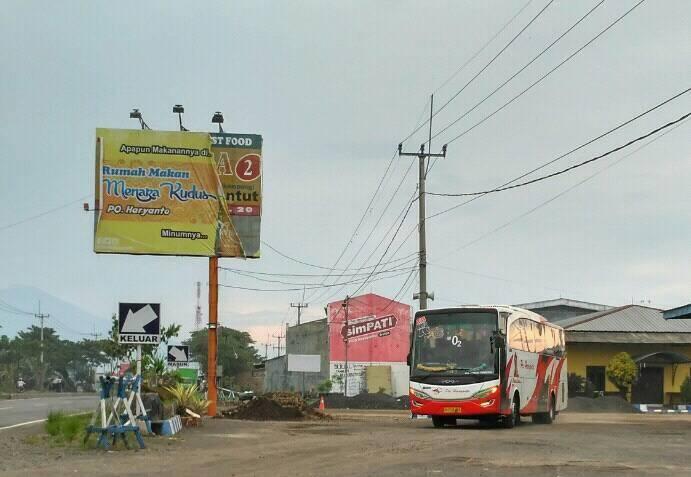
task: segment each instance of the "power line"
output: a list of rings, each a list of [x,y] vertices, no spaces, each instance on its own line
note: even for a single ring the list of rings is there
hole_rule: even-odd
[[[484,44],[480,49],[476,51],[473,55],[436,89],[434,90],[433,94],[437,93],[460,73],[468,65],[488,47],[533,1],[529,0],[488,40]]]
[[[248,278],[251,278],[258,281],[269,283],[276,283],[284,285],[294,286],[311,287],[310,289],[317,289],[326,286],[322,283],[303,283],[289,282],[265,278],[254,276],[243,271],[235,270],[225,270],[237,275]],[[394,273],[402,271],[407,271],[414,267],[407,267],[403,268],[398,268],[378,271],[374,275],[379,275],[389,273]],[[349,281],[332,284],[327,286],[341,285],[345,286],[354,283],[358,283],[365,278],[361,277]]]
[[[457,140],[488,120],[538,84],[571,59],[595,41],[634,10],[646,0],[641,0],[594,37],[537,80],[499,108],[469,128],[465,130],[447,142],[448,145]],[[434,135],[433,139],[444,132],[461,119],[459,118],[445,127]]]
[[[431,116],[428,120],[423,123],[399,143],[403,143],[411,137],[427,124],[443,110],[454,100],[478,77],[515,42],[526,29],[531,26],[554,1],[555,0],[551,0],[513,37],[483,68],[482,68],[459,90],[436,111]]]
[[[219,267],[219,269],[232,272],[237,272],[244,273],[250,275],[255,275],[277,277],[287,277],[318,278],[326,276],[326,274],[303,274],[281,273],[255,272],[257,271],[244,270],[228,267]],[[364,276],[368,274],[368,272],[361,272],[359,273],[344,273],[344,277],[353,277]],[[404,262],[407,263],[417,259],[411,255],[415,255],[415,254],[410,254],[412,258],[409,258]],[[307,283],[310,284],[315,284],[313,283]]]
[[[434,139],[461,120],[476,109],[504,87],[548,51],[598,8],[603,4],[605,0],[600,0],[599,2],[554,40],[527,63],[501,84],[481,100],[448,125],[433,135],[433,139]]]
[[[219,286],[226,288],[236,289],[249,291],[266,292],[288,292],[301,291],[305,289],[309,290],[312,289],[333,287],[342,285],[342,283],[333,284],[329,284],[311,287],[288,288],[280,289],[266,289],[220,284],[219,282]],[[404,275],[409,272],[405,271],[405,272],[384,277],[381,277],[369,280],[359,280],[350,282],[351,284],[363,282],[364,283],[389,279]]]
[[[464,244],[460,247],[446,254],[446,256],[456,253],[477,243],[483,240],[489,236],[506,228],[540,209],[558,199],[564,195],[597,176],[631,156],[655,142],[684,124],[683,122],[677,124],[677,125],[625,155],[598,171],[583,179],[525,212],[517,216],[497,227],[483,234],[475,239]]]
[[[69,202],[42,212],[38,214],[22,219],[16,222],[7,224],[0,226],[0,230],[5,230],[28,222],[60,210],[68,207],[74,204],[85,200],[91,197],[94,194],[90,194]]]
[[[542,181],[561,175],[599,160],[623,149],[635,143],[645,139],[663,130],[681,122],[691,116],[691,111],[677,119],[655,129],[626,143],[599,155],[556,172],[527,181],[503,187],[483,191],[466,193],[435,193],[429,192],[428,195],[451,197],[483,196],[492,193],[501,192],[530,185]]]
[[[519,176],[504,183],[497,187],[498,189],[513,183],[568,156],[577,151],[597,141],[656,110],[672,101],[689,92],[691,88],[688,88],[680,92],[635,116],[625,121],[597,136],[574,148],[550,161],[547,162]],[[427,217],[429,219],[439,216],[468,204],[484,196],[479,194],[464,202],[457,204]]]

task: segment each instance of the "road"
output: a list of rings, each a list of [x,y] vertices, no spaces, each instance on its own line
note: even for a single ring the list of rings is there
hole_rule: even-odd
[[[0,400],[0,431],[11,426],[35,421],[45,419],[51,410],[61,410],[69,412],[88,411],[95,409],[98,399],[96,394],[87,394],[83,395],[54,393],[50,395],[21,399],[10,399]]]
[[[563,413],[554,425],[538,425],[527,422],[511,430],[480,425],[472,421],[460,423],[456,428],[434,429],[430,420],[411,420],[404,411],[335,411],[333,420],[296,422],[255,422],[220,419],[206,420],[202,427],[187,429],[172,439],[157,437],[146,438],[146,451],[119,451],[107,453],[94,449],[85,450],[78,445],[70,450],[25,442],[24,437],[41,430],[26,426],[0,436],[0,470],[3,476],[21,476],[98,475],[103,477],[123,475],[123,468],[130,477],[157,475],[176,476],[217,475],[267,477],[295,476],[300,477],[320,476],[341,477],[369,476],[386,477],[448,476],[531,477],[691,476],[688,447],[691,440],[691,415],[594,414]]]

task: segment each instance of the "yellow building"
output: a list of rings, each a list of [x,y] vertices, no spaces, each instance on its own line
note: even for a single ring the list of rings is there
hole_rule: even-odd
[[[628,305],[557,321],[565,330],[569,373],[575,373],[589,381],[589,389],[606,393],[618,393],[618,389],[606,378],[605,368],[615,354],[624,351],[630,354],[638,366],[638,377],[631,390],[630,397],[632,403],[643,404],[662,404],[671,405],[680,403],[680,387],[687,376],[691,376],[691,320],[665,320],[662,310],[636,305]]]

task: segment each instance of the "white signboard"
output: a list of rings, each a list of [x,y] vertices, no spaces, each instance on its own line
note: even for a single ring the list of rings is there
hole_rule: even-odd
[[[321,372],[321,355],[288,354],[288,372]]]

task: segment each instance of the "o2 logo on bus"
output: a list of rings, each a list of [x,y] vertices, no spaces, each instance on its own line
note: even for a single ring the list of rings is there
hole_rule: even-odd
[[[247,182],[256,179],[260,174],[260,156],[256,154],[247,154],[238,160],[235,166],[235,174],[238,179]]]

